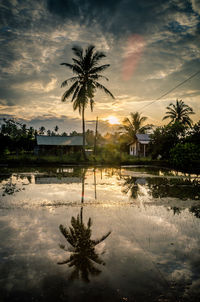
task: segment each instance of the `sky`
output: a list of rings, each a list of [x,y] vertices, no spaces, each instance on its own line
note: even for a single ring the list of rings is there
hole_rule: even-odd
[[[109,82],[101,82],[115,95],[115,101],[101,92],[96,92],[94,111],[91,113],[89,106],[86,110],[86,128],[94,129],[96,117],[100,119],[100,131],[106,131],[111,127],[107,120],[111,115],[121,121],[131,113],[138,111],[144,116],[148,117],[147,123],[158,125],[167,124],[162,119],[169,104],[181,99],[187,104],[192,107],[196,114],[191,117],[195,123],[200,119],[200,73],[184,84],[156,102],[152,102],[200,70],[200,0],[52,0],[1,0],[0,7],[0,118],[14,118],[36,128],[43,126],[51,131],[57,124],[61,132],[81,131],[81,118],[78,111],[74,111],[70,100],[64,103],[60,101],[65,89],[60,86],[64,80],[72,76],[71,71],[59,64],[64,62],[72,63],[72,46],[78,45],[84,48],[91,44],[95,45],[96,49],[104,52],[107,56],[100,62],[111,66],[102,74],[109,78]]]

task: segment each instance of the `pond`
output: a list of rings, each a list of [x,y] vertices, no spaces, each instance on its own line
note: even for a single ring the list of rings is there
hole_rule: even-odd
[[[199,301],[200,286],[200,178],[195,175],[187,175],[154,167],[123,167],[119,168],[83,167],[66,166],[54,168],[0,168],[0,229],[1,235],[0,258],[0,281],[1,301],[11,302],[20,301],[73,301],[96,301]]]

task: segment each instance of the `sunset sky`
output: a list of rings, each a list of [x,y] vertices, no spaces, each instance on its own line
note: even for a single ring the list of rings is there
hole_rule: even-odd
[[[109,78],[109,82],[101,82],[116,96],[114,101],[102,93],[97,93],[95,97],[96,103],[92,114],[88,106],[86,113],[86,128],[94,129],[94,124],[97,114],[101,121],[101,131],[109,130],[106,121],[109,116],[113,116],[112,121],[120,121],[132,112],[137,111],[148,117],[147,123],[160,125],[168,122],[162,121],[166,106],[177,99],[181,99],[193,108],[196,114],[191,117],[195,123],[200,119],[200,73],[196,76],[163,98],[150,105],[147,105],[200,70],[200,0],[65,0],[2,0],[0,6],[0,65],[0,118],[7,117],[14,117],[36,128],[42,125],[47,129],[51,129],[56,125],[60,127],[60,132],[64,131],[68,133],[73,130],[81,131],[81,121],[78,111],[74,112],[70,101],[65,103],[60,102],[65,89],[60,87],[62,82],[73,75],[65,66],[59,64],[65,62],[71,63],[72,53],[71,49],[73,45],[79,45],[84,48],[91,44],[95,45],[97,50],[105,51],[106,58],[102,60],[102,64],[110,63],[110,67],[103,74]]]

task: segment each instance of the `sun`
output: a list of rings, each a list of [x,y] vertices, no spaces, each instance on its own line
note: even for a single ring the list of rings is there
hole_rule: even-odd
[[[104,119],[109,122],[109,124],[113,125],[116,124],[120,124],[120,122],[118,118],[114,116],[109,116],[106,118]]]

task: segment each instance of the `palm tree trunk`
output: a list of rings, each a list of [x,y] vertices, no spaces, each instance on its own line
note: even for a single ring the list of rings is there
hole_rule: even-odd
[[[85,108],[83,105],[82,112],[82,126],[83,140],[83,154],[84,160],[88,160],[87,159],[85,151],[85,119],[84,114]]]

